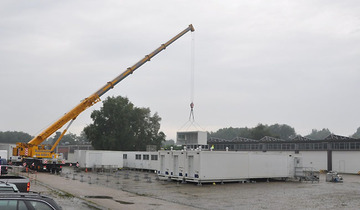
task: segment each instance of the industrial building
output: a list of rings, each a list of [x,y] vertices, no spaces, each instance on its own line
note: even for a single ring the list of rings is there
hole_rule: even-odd
[[[299,155],[303,158],[303,167],[311,167],[317,170],[337,171],[343,173],[359,173],[360,169],[360,163],[357,161],[360,157],[360,139],[356,139],[332,134],[322,140],[312,140],[304,137],[298,136],[288,141],[267,136],[259,140],[256,140],[238,137],[234,139],[230,140],[215,138],[211,138],[208,140],[208,144],[214,147],[214,150],[223,151],[227,150],[230,151],[263,151],[261,152],[276,151],[291,152]]]

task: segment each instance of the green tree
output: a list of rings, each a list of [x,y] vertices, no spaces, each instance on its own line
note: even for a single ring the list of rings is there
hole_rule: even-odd
[[[215,132],[211,132],[209,136],[219,138],[226,139],[230,140],[240,136],[240,137],[249,138],[251,137],[251,129],[247,128],[248,127],[242,128],[238,128],[228,127],[230,128],[225,128],[219,129],[219,130]]]
[[[89,143],[84,132],[82,131],[79,137],[75,134],[70,132],[69,133],[64,135],[62,139],[60,140],[59,145],[70,145],[85,144],[89,144]],[[43,144],[50,144],[50,145],[54,144],[59,137],[60,137],[61,133],[60,131],[57,131],[54,136],[49,138],[45,141],[44,140]]]
[[[66,134],[65,134],[62,139],[61,139],[59,144],[63,145],[66,144],[73,145],[77,144],[77,138],[76,134],[70,133]]]
[[[312,129],[312,132],[308,135],[304,136],[307,138],[315,140],[320,140],[324,139],[332,133],[326,128],[321,129],[323,130]]]
[[[273,137],[275,137],[286,140],[291,140],[294,136],[295,138],[296,134],[295,129],[289,126],[284,124],[282,125],[279,124],[269,125],[268,129]]]
[[[265,136],[269,136],[276,137],[278,136],[272,136],[272,135],[269,130],[267,125],[259,124],[255,127],[256,128],[251,129],[250,133],[251,135],[251,139],[259,140]]]
[[[53,137],[50,137],[43,142],[42,144],[47,144],[51,145],[55,143],[58,138],[60,137],[61,133],[60,131],[57,131]]]
[[[225,139],[232,139],[238,136],[238,128],[228,127],[230,128],[225,128],[219,129],[219,130],[215,132],[211,132],[210,134],[213,138],[214,137]]]
[[[211,132],[209,135],[212,137],[225,139],[229,140],[233,139],[237,137],[241,137],[258,140],[265,136],[269,136],[286,140],[290,140],[291,139],[296,135],[295,129],[285,124],[279,125],[281,124],[275,124],[270,126],[259,123],[256,127],[252,128],[245,127],[243,128],[234,128],[232,127],[219,129],[219,130],[215,132]]]
[[[86,135],[84,131],[82,131],[79,136],[75,137],[77,138],[77,144],[90,144],[89,140],[88,140]]]
[[[26,142],[30,141],[33,137],[30,135],[24,132],[14,131],[9,131],[1,132],[0,130],[0,143],[10,143],[14,144],[18,142]]]
[[[156,112],[152,117],[149,108],[140,108],[136,107],[125,97],[117,96],[119,97],[109,97],[103,101],[103,107],[92,112],[91,116],[93,123],[83,128],[87,138],[95,149],[131,151],[137,150],[142,151],[146,149],[146,145],[156,145],[159,150],[161,142],[165,140],[165,135],[163,132],[159,132],[161,119]]]

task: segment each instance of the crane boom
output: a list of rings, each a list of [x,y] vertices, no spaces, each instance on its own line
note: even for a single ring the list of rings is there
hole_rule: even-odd
[[[59,119],[27,143],[18,143],[14,151],[15,155],[26,157],[54,157],[53,151],[56,146],[59,142],[58,139],[55,144],[51,150],[47,150],[39,145],[54,133],[70,121],[75,119],[78,115],[88,108],[92,106],[99,101],[100,101],[100,97],[129,75],[133,73],[137,69],[171,44],[189,31],[193,32],[194,28],[191,24],[188,27],[167,42],[163,44],[158,48],[149,54],[132,66],[128,68],[121,74],[111,81],[106,83],[103,87],[85,99],[79,104],[71,110],[65,114]],[[65,134],[63,133],[61,137]]]

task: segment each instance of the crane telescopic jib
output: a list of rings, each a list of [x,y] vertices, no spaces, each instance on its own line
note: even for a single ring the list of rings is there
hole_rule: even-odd
[[[79,104],[51,125],[45,129],[38,135],[28,142],[29,143],[18,142],[13,150],[13,155],[21,157],[23,162],[29,166],[39,170],[44,165],[37,162],[48,162],[44,159],[51,159],[52,164],[56,161],[59,162],[59,155],[54,152],[54,150],[61,139],[64,135],[68,128],[78,115],[88,108],[92,106],[99,101],[101,96],[111,89],[117,84],[144,64],[168,46],[188,32],[190,31],[193,32],[194,28],[191,24],[189,26],[171,39],[146,56],[135,64],[127,69],[113,80],[108,82],[101,88],[97,91],[85,99]],[[45,145],[41,144],[54,133],[64,126],[64,125],[70,121],[71,121],[67,127],[62,133],[53,146],[52,144],[50,149]]]

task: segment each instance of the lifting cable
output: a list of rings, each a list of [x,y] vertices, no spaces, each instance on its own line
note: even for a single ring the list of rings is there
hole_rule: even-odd
[[[191,76],[190,83],[190,112],[189,119],[180,129],[180,130],[185,129],[183,130],[188,130],[191,126],[195,127],[198,131],[200,127],[201,128],[195,121],[194,110],[194,87],[194,82],[195,82],[194,78],[195,74],[194,75],[195,69],[195,33],[191,33],[191,68],[190,66],[191,71],[190,78]],[[186,127],[186,129],[183,128]]]
[[[194,39],[195,33],[192,33],[191,40],[191,72],[190,89],[190,102],[191,100],[190,106],[191,110],[190,111],[189,121],[191,121],[191,117],[192,117],[192,121],[194,121],[194,115],[193,111],[194,105],[193,100],[194,102],[194,68],[195,70],[194,61],[195,54],[194,47]]]

